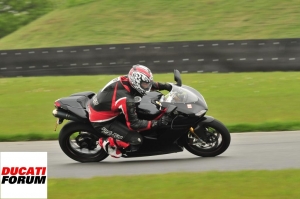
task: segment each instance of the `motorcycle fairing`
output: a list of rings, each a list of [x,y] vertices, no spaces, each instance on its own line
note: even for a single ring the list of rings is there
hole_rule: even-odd
[[[62,98],[58,100],[61,105],[61,108],[75,114],[76,115],[83,119],[88,119],[88,113],[86,110],[87,105],[89,101],[89,100],[96,94],[90,91],[85,92],[75,93],[68,97]]]

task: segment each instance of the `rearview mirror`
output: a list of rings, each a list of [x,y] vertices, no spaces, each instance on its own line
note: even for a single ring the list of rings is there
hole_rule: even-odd
[[[176,68],[174,71],[174,80],[178,83],[175,85],[179,86],[182,86],[182,82],[181,78],[180,73]]]

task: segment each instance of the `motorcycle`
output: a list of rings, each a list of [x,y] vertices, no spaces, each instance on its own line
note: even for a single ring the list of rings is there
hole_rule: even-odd
[[[143,143],[138,151],[122,153],[122,157],[126,158],[158,155],[181,152],[185,149],[196,156],[209,157],[213,157],[222,154],[229,147],[231,140],[231,136],[227,128],[221,122],[214,118],[206,115],[208,107],[204,98],[198,91],[193,88],[183,84],[178,70],[174,70],[174,79],[176,83],[172,83],[172,89],[169,93],[165,95],[157,91],[150,92],[146,95],[142,97],[135,97],[137,115],[141,119],[151,120],[160,118],[163,114],[167,114],[171,120],[169,124],[154,130],[152,129],[140,132],[143,137]],[[59,135],[59,144],[63,152],[72,159],[79,162],[98,162],[103,160],[109,156],[99,145],[98,141],[100,137],[107,137],[93,128],[89,120],[87,106],[95,93],[90,91],[72,94],[68,97],[61,98],[55,101],[55,108],[52,113],[57,119],[56,126],[66,120],[71,120],[61,128]],[[125,123],[125,118],[122,114],[115,118]]]

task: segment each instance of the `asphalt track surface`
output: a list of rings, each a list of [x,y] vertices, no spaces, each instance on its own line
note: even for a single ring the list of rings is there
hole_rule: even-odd
[[[12,142],[0,142],[0,152],[48,152],[48,177],[53,178],[88,178],[98,176],[127,175],[154,174],[176,172],[190,172],[213,171],[259,170],[274,170],[294,168],[300,169],[300,131],[287,131],[285,132],[268,132],[246,133],[235,133],[231,134],[232,138],[231,144],[227,150],[219,156],[211,158],[198,157],[185,150],[183,152],[165,155],[153,156],[138,158],[121,158],[117,159],[109,157],[102,162],[90,163],[79,163],[74,161],[65,155],[61,150],[57,141]]]

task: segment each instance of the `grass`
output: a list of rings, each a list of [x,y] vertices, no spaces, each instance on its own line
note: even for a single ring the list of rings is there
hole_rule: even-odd
[[[69,8],[79,6],[93,2],[98,1],[96,0],[47,0],[51,3],[54,10],[56,9],[57,10]]]
[[[269,72],[267,73],[237,73],[215,74],[182,74],[183,83],[192,86],[201,92],[205,98],[209,108],[208,114],[218,119],[228,126],[231,132],[258,131],[295,130],[300,130],[300,124],[299,119],[300,113],[298,108],[299,106],[300,86],[299,88],[300,72]],[[55,119],[52,115],[54,101],[59,98],[68,96],[73,93],[84,91],[92,91],[96,92],[110,80],[118,75],[96,75],[94,76],[72,76],[42,77],[4,78],[0,78],[0,111],[2,115],[0,118],[0,141],[27,140],[57,139],[58,132],[54,132]],[[163,82],[173,82],[173,74],[155,74],[155,80]],[[63,126],[59,125],[58,131]]]
[[[120,0],[90,0],[85,2],[81,0],[69,0],[65,1],[51,0],[58,8],[10,35],[0,40],[0,49],[12,49],[67,46],[124,43],[157,42],[194,40],[213,40],[275,38],[297,38],[300,34],[300,5],[298,0],[283,1],[281,0],[248,0],[244,1],[230,0],[188,0],[184,1],[176,0],[172,1],[164,0],[139,0],[141,1],[131,0],[124,1]]]
[[[300,170],[292,170],[268,171],[249,171],[227,172],[217,172],[217,171],[197,173],[177,173],[153,175],[106,177],[97,177],[89,179],[48,179],[48,198],[66,198],[79,199],[83,198],[87,199],[102,198],[100,199],[111,198],[116,198],[129,199],[133,198],[150,199],[154,198],[161,199],[166,199],[187,198],[194,199],[202,198],[213,199],[217,198],[232,199],[280,199],[299,198],[300,194]]]

